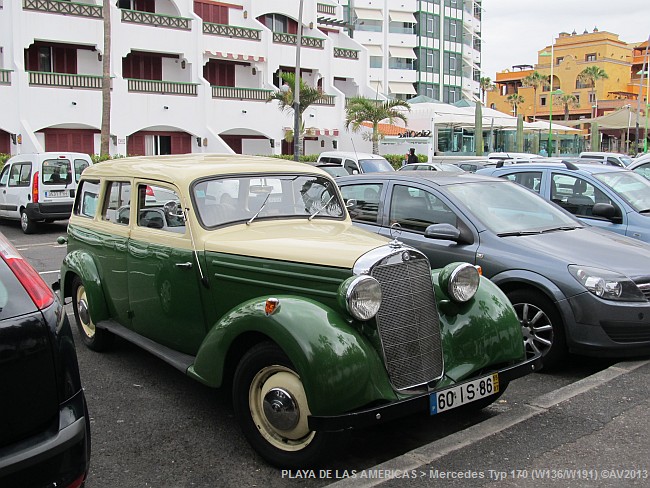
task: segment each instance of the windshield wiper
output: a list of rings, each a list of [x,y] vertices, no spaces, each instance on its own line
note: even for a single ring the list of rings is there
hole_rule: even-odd
[[[563,231],[574,230],[582,227],[576,226],[560,226],[556,227],[553,227],[541,230],[540,233],[544,233],[558,231]]]
[[[265,207],[269,198],[271,194],[271,192],[269,192],[266,197],[260,208],[246,223],[246,225],[250,225]]]
[[[642,213],[650,213],[650,208],[646,209],[640,210],[637,212]]]
[[[322,206],[307,219],[310,221],[324,209],[327,207],[334,198],[336,195],[337,194],[333,194],[326,203]]]
[[[514,231],[501,233],[497,234],[498,237],[519,236],[523,236],[540,234],[543,231]]]

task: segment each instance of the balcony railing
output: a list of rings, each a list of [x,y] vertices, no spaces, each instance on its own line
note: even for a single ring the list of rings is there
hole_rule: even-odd
[[[349,49],[345,48],[341,48],[335,47],[334,50],[334,57],[339,58],[351,59],[358,60],[359,56],[358,57],[359,51],[357,50]]]
[[[226,37],[235,38],[255,40],[260,41],[260,30],[236,26],[204,22],[203,25],[203,34],[216,35]]]
[[[57,87],[93,89],[102,89],[102,76],[92,75],[67,74],[63,73],[42,72],[28,71],[30,85]]]
[[[236,99],[240,100],[259,101],[267,101],[269,96],[274,91],[266,89],[243,88],[224,86],[218,86],[212,85],[212,98]]]
[[[60,0],[23,0],[23,9],[28,10],[33,10],[58,14],[79,16],[95,18],[102,18],[102,7],[97,5]]]
[[[317,13],[327,14],[332,16],[336,14],[336,7],[332,5],[323,4],[321,3],[317,3]]]
[[[297,44],[297,35],[293,34],[273,32],[273,42],[277,43],[288,44]],[[308,47],[312,48],[323,49],[324,45],[324,39],[320,38],[316,38],[307,36],[304,36],[300,39],[302,40],[301,45],[303,47]]]
[[[121,16],[122,22],[134,23],[146,25],[176,29],[187,30],[191,29],[190,23],[192,19],[188,18],[178,17],[162,14],[123,9]]]
[[[7,85],[11,84],[11,70],[8,70],[0,69],[0,84],[3,85]]]
[[[151,93],[177,95],[182,95],[197,96],[197,84],[185,82],[176,82],[157,80],[127,79],[129,92]]]
[[[320,99],[314,102],[315,105],[319,105],[334,106],[335,104],[335,95],[331,95],[323,94]]]

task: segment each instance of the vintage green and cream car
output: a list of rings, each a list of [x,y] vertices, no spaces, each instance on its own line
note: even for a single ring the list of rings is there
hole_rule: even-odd
[[[66,236],[68,251],[61,269],[61,292],[71,298],[82,339],[89,348],[100,351],[108,347],[115,334],[129,340],[209,387],[232,385],[233,409],[246,437],[259,454],[274,465],[292,467],[311,465],[333,450],[337,431],[369,426],[417,412],[440,413],[461,405],[486,407],[503,392],[511,380],[539,368],[539,358],[526,358],[520,324],[506,297],[472,265],[458,262],[433,272],[426,257],[416,250],[354,227],[334,181],[323,171],[306,164],[274,159],[227,155],[186,155],[178,156],[129,158],[94,165],[83,173]]]

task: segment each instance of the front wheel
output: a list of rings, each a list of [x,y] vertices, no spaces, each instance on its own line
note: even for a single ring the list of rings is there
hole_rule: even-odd
[[[521,325],[524,338],[524,343],[528,356],[540,352],[545,370],[554,369],[563,362],[567,354],[566,340],[561,318],[557,310],[550,300],[539,293],[526,290],[514,290],[507,295],[514,307]]]
[[[328,432],[317,432],[309,430],[307,419],[310,413],[306,395],[300,378],[288,358],[278,346],[269,342],[263,342],[253,347],[243,356],[237,367],[233,381],[233,404],[236,417],[245,436],[254,449],[268,462],[279,467],[290,468],[311,467],[323,461],[326,455],[331,454],[335,446],[336,434]]]
[[[88,299],[84,284],[79,277],[75,276],[72,283],[72,296],[73,308],[76,321],[81,338],[85,345],[90,349],[96,351],[103,351],[110,347],[114,337],[109,331],[97,328],[90,315]]]

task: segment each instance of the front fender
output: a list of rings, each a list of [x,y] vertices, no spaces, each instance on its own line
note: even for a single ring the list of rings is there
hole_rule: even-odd
[[[457,303],[450,300],[440,287],[438,282],[439,272],[433,271],[433,276],[439,308],[446,376],[455,382],[460,381],[478,371],[497,365],[504,365],[522,361],[525,357],[525,352],[521,327],[515,311],[505,294],[489,279],[482,277],[476,295],[466,303]]]
[[[75,275],[80,277],[85,287],[91,317],[95,323],[110,318],[97,267],[91,255],[81,250],[76,250],[67,254],[62,263],[60,275],[61,279],[60,287],[62,299],[72,295],[72,281]]]
[[[210,386],[218,387],[222,384],[226,359],[230,349],[237,338],[247,333],[263,334],[276,343],[287,355],[301,377],[313,415],[333,415],[350,411],[375,401],[396,400],[396,396],[389,382],[386,370],[379,355],[370,342],[336,311],[316,301],[286,295],[277,297],[280,302],[279,309],[269,316],[265,314],[266,297],[253,299],[232,310],[214,325],[201,345],[193,365],[187,373]]]
[[[554,283],[544,276],[527,270],[514,269],[501,272],[491,278],[491,279],[497,286],[501,287],[505,284],[510,282],[525,283],[530,285],[538,289],[548,297],[552,302],[558,302],[566,300],[566,296]]]

